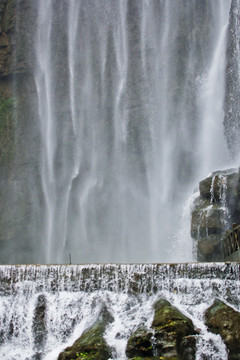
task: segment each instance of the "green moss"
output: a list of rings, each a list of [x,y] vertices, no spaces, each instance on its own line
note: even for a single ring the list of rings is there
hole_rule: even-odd
[[[84,332],[80,338],[75,341],[73,345],[67,348],[59,355],[58,360],[96,360],[94,359],[103,360],[111,358],[111,351],[105,341],[104,336],[105,329],[108,323],[112,322],[112,318],[106,308],[103,308],[96,322],[88,329]]]

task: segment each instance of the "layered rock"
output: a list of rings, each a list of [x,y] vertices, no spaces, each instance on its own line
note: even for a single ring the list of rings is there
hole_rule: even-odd
[[[111,350],[106,343],[104,336],[105,330],[107,325],[113,320],[112,317],[104,306],[96,322],[88,329],[83,333],[81,337],[76,340],[72,346],[68,347],[58,356],[58,360],[64,360],[87,359],[92,360],[96,359],[101,360],[105,360],[111,358]]]
[[[213,261],[224,260],[221,253],[220,253],[218,244],[224,239],[227,230],[231,228],[233,223],[239,223],[240,215],[240,183],[239,179],[240,175],[238,171],[233,169],[216,172],[200,182],[199,187],[200,195],[194,201],[192,209],[191,235],[197,242],[197,256],[199,261]]]
[[[213,332],[221,336],[229,352],[229,360],[240,360],[240,313],[236,311],[230,307],[220,300],[216,299],[213,304],[205,313],[205,322],[209,329]]]
[[[130,359],[159,359],[160,355],[164,359],[181,359],[188,360],[195,358],[195,351],[196,347],[195,340],[196,331],[194,329],[192,321],[184,315],[176,308],[171,305],[167,300],[160,300],[156,302],[154,307],[155,311],[155,315],[152,324],[151,329],[148,329],[141,327],[134,332],[128,341],[126,353]]]

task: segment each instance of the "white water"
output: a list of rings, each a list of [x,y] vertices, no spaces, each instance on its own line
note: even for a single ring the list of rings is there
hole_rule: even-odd
[[[41,262],[51,263],[68,262],[69,252],[74,263],[89,262],[131,262],[192,261],[192,242],[187,240],[189,227],[182,228],[181,238],[185,239],[183,244],[178,241],[180,256],[176,256],[175,247],[177,230],[180,225],[184,204],[199,181],[212,171],[227,166],[227,152],[223,131],[223,109],[225,89],[225,60],[226,34],[231,0],[177,2],[168,0],[122,1],[71,1],[38,0],[37,28],[35,38],[36,60],[34,75],[38,98],[38,114],[35,121],[40,124],[41,140],[40,173],[43,198],[42,207],[33,206],[36,217],[43,218],[39,246],[46,252]]]
[[[44,347],[40,349],[43,355],[42,360],[54,360],[65,347],[72,344],[97,318],[102,306],[105,305],[115,320],[106,328],[105,338],[109,346],[113,348],[113,359],[126,360],[125,351],[127,341],[131,333],[142,324],[150,327],[153,317],[153,304],[158,299],[165,298],[191,319],[196,327],[201,330],[197,338],[197,360],[206,359],[228,360],[225,347],[220,337],[208,332],[203,322],[204,311],[212,304],[215,298],[220,298],[236,309],[240,311],[239,298],[240,294],[239,265],[235,264],[210,264],[155,265],[105,265],[59,266],[0,266],[1,285],[0,310],[0,331],[1,335],[0,352],[1,358],[5,360],[22,360],[31,359],[36,352],[33,330],[33,316],[38,296],[42,293],[46,300],[46,308],[45,319],[47,334]]]

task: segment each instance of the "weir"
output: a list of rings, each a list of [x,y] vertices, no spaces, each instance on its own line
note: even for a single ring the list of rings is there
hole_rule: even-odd
[[[46,329],[45,340],[40,350],[42,360],[54,360],[65,347],[72,344],[96,319],[102,307],[106,306],[113,318],[113,322],[106,328],[105,337],[107,344],[113,349],[114,359],[127,359],[125,352],[128,339],[133,332],[141,325],[150,326],[153,316],[153,305],[159,299],[166,299],[192,320],[195,327],[200,330],[197,336],[197,348],[196,359],[227,359],[226,349],[219,335],[212,334],[204,324],[204,311],[210,307],[215,299],[220,299],[239,311],[240,281],[239,263],[187,263],[185,264],[136,264],[119,265],[113,264],[97,265],[24,265],[0,266],[1,293],[0,302],[0,332],[1,336],[0,349],[0,356],[7,360],[17,359],[21,360],[32,359],[36,354],[36,343],[34,339],[34,314],[40,295],[45,304],[44,320]]]

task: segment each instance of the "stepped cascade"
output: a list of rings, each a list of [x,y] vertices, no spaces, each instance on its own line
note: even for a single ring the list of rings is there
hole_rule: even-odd
[[[166,0],[131,1],[61,0],[7,1],[3,0],[2,43],[11,33],[12,49],[12,68],[7,68],[7,59],[2,66],[1,84],[12,83],[15,135],[13,157],[10,169],[6,166],[9,179],[1,195],[8,202],[8,208],[2,206],[1,263],[67,263],[70,253],[74,263],[109,262],[154,262],[189,261],[193,259],[188,210],[189,198],[197,184],[211,172],[237,163],[238,153],[235,139],[238,131],[237,98],[239,90],[238,73],[239,36],[238,23],[239,0],[183,1],[178,2]],[[3,45],[1,51],[6,51],[8,45]],[[13,25],[9,19],[12,10]]]
[[[159,299],[166,299],[186,316],[190,318],[197,331],[196,338],[196,359],[213,359],[226,360],[228,356],[226,347],[220,336],[211,332],[205,324],[204,314],[217,298],[227,303],[234,309],[239,311],[239,264],[224,263],[214,264],[192,264],[166,265],[109,265],[35,266],[31,265],[11,266],[0,266],[1,287],[0,308],[1,312],[0,329],[1,338],[0,347],[0,356],[6,360],[47,359],[57,359],[61,351],[72,344],[85,330],[91,326],[98,316],[103,306],[107,308],[111,315],[111,321],[107,324],[104,335],[107,344],[112,350],[112,358],[122,360],[127,359],[126,354],[127,341],[132,333],[140,326],[150,327],[153,317],[153,304]],[[42,305],[44,325],[36,332],[36,310],[39,306],[39,301]]]

